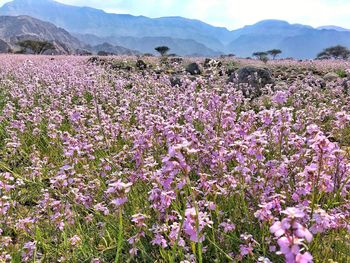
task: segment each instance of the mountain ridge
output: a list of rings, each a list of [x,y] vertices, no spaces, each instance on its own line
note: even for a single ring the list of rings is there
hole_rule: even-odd
[[[44,41],[50,42],[55,47],[45,52],[48,54],[87,54],[89,51],[97,53],[99,51],[107,51],[114,54],[139,54],[139,53],[123,47],[115,46],[110,46],[90,47],[83,43],[64,29],[60,28],[49,22],[44,21],[25,15],[19,16],[0,16],[0,53],[6,53],[12,51],[19,52],[23,52],[22,48],[17,44],[20,42],[25,40]],[[31,52],[29,49],[24,52]],[[109,50],[103,50],[104,47]]]
[[[312,58],[323,49],[331,45],[341,44],[350,48],[350,31],[338,29],[334,26],[328,26],[317,28],[300,24],[292,24],[282,20],[268,19],[231,31],[224,27],[216,27],[199,20],[186,18],[179,16],[171,16],[156,18],[149,18],[145,16],[135,16],[128,14],[118,14],[108,13],[102,10],[89,7],[80,7],[63,4],[52,0],[15,0],[3,5],[0,9],[0,15],[29,15],[42,20],[50,22],[65,29],[80,40],[90,45],[101,44],[105,42],[115,45],[137,50],[144,53],[156,53],[153,48],[158,45],[167,45],[171,48],[171,52],[189,56],[195,54],[203,56],[215,56],[226,53],[232,53],[242,57],[251,56],[253,52],[277,48],[283,51],[281,57],[293,57],[301,59],[307,59]]]

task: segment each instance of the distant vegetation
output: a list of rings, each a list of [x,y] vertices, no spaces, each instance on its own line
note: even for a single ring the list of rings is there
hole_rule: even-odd
[[[266,52],[256,52],[251,55],[254,57],[255,57],[260,60],[264,62],[265,63],[267,63],[268,59],[268,53]]]
[[[279,49],[272,49],[272,50],[261,52],[261,51],[253,53],[252,56],[257,58],[265,63],[269,60],[269,57],[267,56],[271,56],[273,60],[274,59],[280,54],[283,52]]]
[[[156,47],[155,49],[161,56],[165,56],[170,49],[169,47],[165,46],[158,46],[160,47]]]
[[[33,53],[38,54],[42,54],[46,51],[51,49],[55,50],[55,46],[51,43],[47,41],[28,40],[24,40],[24,41],[17,42],[17,45],[21,47],[23,52],[27,49],[29,49],[33,51]]]
[[[272,56],[273,59],[275,59],[278,55],[282,53],[283,52],[279,49],[273,49],[266,52],[266,53],[271,56]]]
[[[349,59],[350,55],[350,52],[348,48],[340,45],[338,45],[336,46],[330,47],[325,49],[320,53],[317,55],[317,59],[342,59],[346,60]]]

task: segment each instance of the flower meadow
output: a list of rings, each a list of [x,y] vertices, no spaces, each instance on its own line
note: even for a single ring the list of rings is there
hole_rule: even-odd
[[[350,93],[345,79],[338,78],[320,86],[320,77],[315,72],[325,73],[342,69],[345,73],[350,67],[346,62],[303,62],[283,61],[269,62],[267,66],[287,77],[286,81],[279,81],[283,76],[276,75],[276,86],[265,86],[263,95],[255,99],[245,98],[239,88],[214,68],[197,77],[181,74],[181,85],[170,85],[171,70],[183,67],[177,64],[166,68],[155,58],[150,58],[153,69],[126,71],[88,62],[86,57],[61,57],[1,55],[0,71],[0,262],[275,262],[350,262]],[[288,76],[296,71],[298,77],[288,80]],[[132,63],[134,58],[115,58]],[[233,61],[224,61],[224,66]]]

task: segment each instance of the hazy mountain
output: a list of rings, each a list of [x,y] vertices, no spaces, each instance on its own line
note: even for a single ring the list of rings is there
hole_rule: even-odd
[[[11,49],[10,45],[6,42],[0,39],[0,53],[8,53]]]
[[[339,44],[350,48],[350,32],[341,32],[333,30],[314,30],[307,33],[284,39],[279,45],[278,47],[282,49],[283,47],[284,53],[288,56],[298,58],[314,58],[325,48]]]
[[[118,46],[128,47],[129,49],[136,50],[140,52],[145,53],[157,54],[154,48],[158,46],[166,45],[170,48],[170,52],[180,55],[187,56],[218,56],[224,53],[222,52],[214,51],[203,44],[197,42],[191,39],[182,39],[167,37],[144,37],[140,38],[127,36],[123,37],[118,36],[100,37],[90,34],[73,34],[83,42],[88,43],[91,45],[99,45],[105,43],[111,43]]]
[[[347,29],[342,27],[329,25],[330,26],[322,26],[317,28],[317,29],[322,30],[334,30],[342,32],[346,31],[350,32],[350,29]]]
[[[264,51],[275,48],[280,48],[283,52],[281,57],[312,58],[326,47],[333,45],[342,44],[350,48],[350,31],[333,26],[327,26],[319,28],[313,28],[309,26],[297,24],[290,24],[284,21],[276,20],[267,20],[235,30],[230,31],[225,28],[212,26],[201,21],[177,17],[165,17],[153,19],[147,17],[106,13],[102,10],[86,7],[79,7],[62,4],[51,0],[15,0],[4,5],[0,9],[0,15],[29,15],[55,24],[66,29],[81,41],[93,46],[99,45],[107,42],[114,46],[120,46],[146,53],[154,53],[154,47],[165,44],[171,48],[171,53],[182,55],[216,56],[223,53],[233,53],[239,56],[251,56],[253,52]]]
[[[95,53],[104,52],[115,55],[140,55],[140,52],[119,46],[115,46],[109,43],[104,42],[104,43],[96,45],[88,49]]]
[[[235,39],[228,45],[226,51],[228,52],[232,52],[241,56],[251,56],[253,52],[260,51],[266,51],[275,48],[281,49],[283,52],[282,57],[291,57],[304,59],[313,58],[325,48],[329,47],[329,46],[341,44],[350,48],[350,32],[343,31],[339,31],[332,29],[316,29],[308,26],[297,24],[290,24],[284,21],[274,20],[264,20],[253,25],[247,26],[232,32],[235,36]]]
[[[142,16],[138,16],[115,14],[110,14],[101,10],[85,7],[77,7],[63,4],[50,0],[15,0],[4,5],[0,10],[0,14],[5,15],[29,15],[45,21],[48,21],[67,30],[72,33],[89,34],[93,34],[100,37],[115,36],[124,36],[141,38],[144,37],[167,37],[183,39],[191,39],[205,45],[214,50],[223,50],[224,44],[230,42],[230,31],[225,28],[215,27],[200,21],[178,17],[165,17],[153,19]]]
[[[59,28],[54,25],[50,23],[46,22],[27,16],[0,16],[0,39],[6,42],[9,46],[13,47],[16,46],[16,43],[22,40],[45,40],[53,43],[58,51],[61,53],[73,53],[77,48],[82,48],[82,43],[76,38],[69,34],[65,29]]]

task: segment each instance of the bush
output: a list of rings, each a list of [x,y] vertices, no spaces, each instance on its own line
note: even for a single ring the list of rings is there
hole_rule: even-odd
[[[347,60],[350,56],[350,50],[346,47],[339,45],[331,47],[325,49],[320,53],[317,55],[317,59],[340,59]]]
[[[55,48],[54,44],[50,42],[46,41],[30,40],[24,40],[16,43],[16,44],[22,48],[22,52],[25,53],[25,49],[29,49],[33,51],[36,54],[42,54],[46,51],[52,49],[54,50]]]

